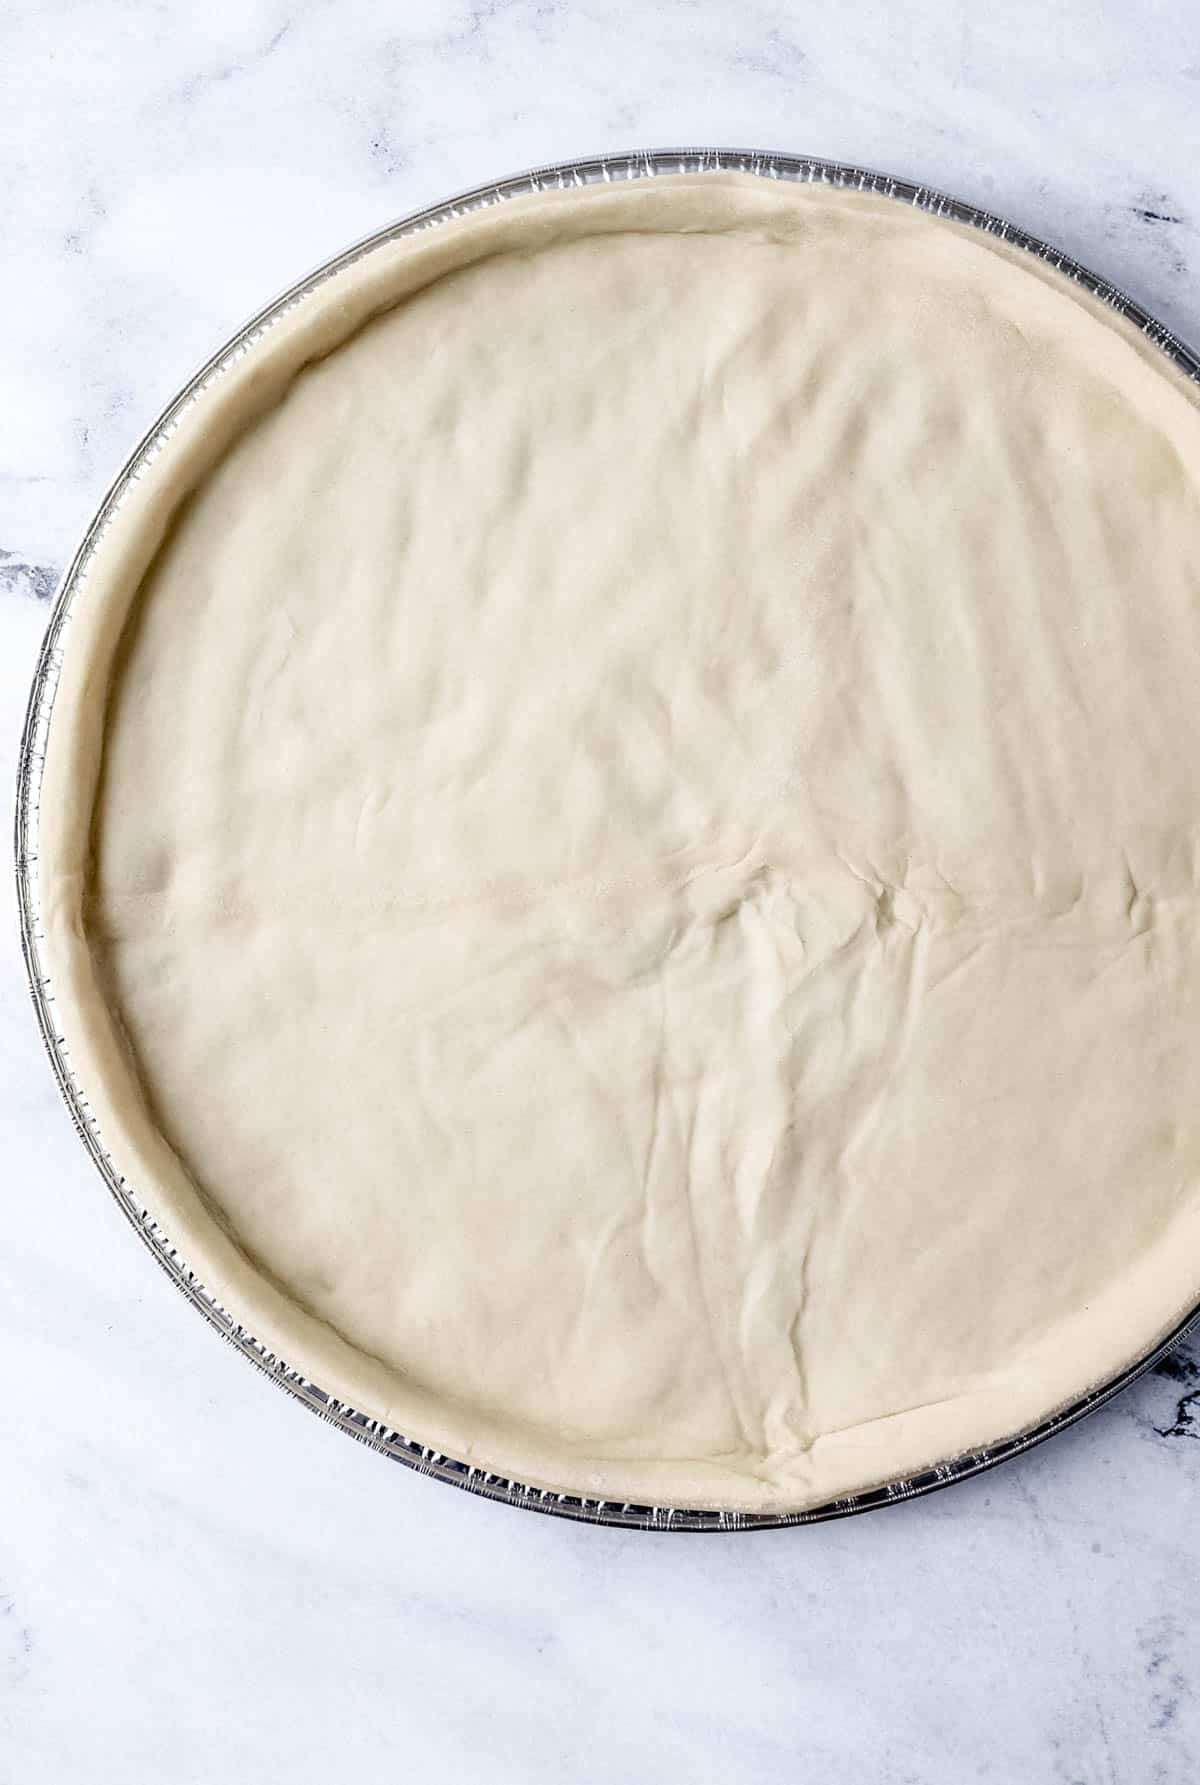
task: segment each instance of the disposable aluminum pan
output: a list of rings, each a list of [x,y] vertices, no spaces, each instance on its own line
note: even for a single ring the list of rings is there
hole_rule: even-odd
[[[818,1523],[910,1499],[971,1476],[1037,1445],[1103,1404],[1153,1364],[1200,1320],[1200,1305],[1143,1357],[1040,1425],[1001,1443],[951,1459],[929,1470],[798,1513],[774,1515],[672,1508],[583,1498],[536,1488],[493,1474],[417,1443],[340,1401],[270,1351],[206,1290],[141,1203],[138,1185],[122,1178],[110,1157],[56,1021],[54,991],[39,913],[38,858],[39,807],[45,750],[73,607],[87,598],[87,579],[95,550],[130,483],[165,449],[183,411],[206,393],[289,309],[329,278],[394,241],[527,193],[725,169],[768,179],[862,190],[965,224],[1035,255],[1130,319],[1175,365],[1200,383],[1200,360],[1173,333],[1118,290],[1056,249],[990,214],[923,186],[852,166],[780,153],[692,148],[615,154],[540,168],[480,187],[396,221],[322,265],[263,309],[182,388],[132,453],[99,506],[56,592],[35,674],[19,756],[15,842],[20,925],[31,993],[51,1065],[82,1141],[117,1203],[171,1279],[219,1332],[241,1353],[310,1409],[352,1436],[408,1467],[492,1500],[579,1521],[651,1530],[726,1531]]]

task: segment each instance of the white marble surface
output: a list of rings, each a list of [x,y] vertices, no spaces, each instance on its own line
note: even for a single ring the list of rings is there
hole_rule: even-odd
[[[656,1538],[574,1527],[484,1504],[391,1466],[305,1414],[220,1343],[154,1268],[105,1195],[59,1107],[26,1000],[7,876],[0,958],[0,1150],[7,1177],[0,1273],[0,1783],[381,1780],[418,1773],[505,1784],[844,1779],[869,1785],[1190,1785],[1200,1768],[1200,1346],[1041,1452],[935,1498],[837,1526],[730,1538]],[[1182,331],[1200,336],[1200,13],[1185,3],[861,0],[851,11],[810,0],[660,0],[655,6],[534,0],[160,2],[17,0],[0,11],[6,274],[0,286],[0,765],[10,785],[20,716],[49,592],[93,504],[128,446],[194,364],[281,284],[387,217],[489,176],[575,153],[684,140],[789,148],[882,166],[991,206],[1106,272]]]

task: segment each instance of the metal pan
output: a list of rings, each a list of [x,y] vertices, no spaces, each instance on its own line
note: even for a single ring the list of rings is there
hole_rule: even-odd
[[[535,1488],[495,1475],[418,1444],[338,1400],[273,1354],[207,1291],[139,1201],[137,1186],[123,1178],[111,1160],[55,1019],[55,999],[39,914],[38,826],[45,747],[75,602],[83,596],[93,554],[128,486],[166,445],[182,410],[258,343],[265,329],[321,283],[386,244],[517,196],[541,191],[708,171],[734,171],[774,180],[822,184],[874,193],[978,229],[1045,261],[1133,322],[1178,368],[1200,383],[1200,358],[1123,293],[1061,252],[994,216],[924,186],[852,166],[781,153],[707,148],[625,152],[539,168],[472,190],[396,221],[322,265],[258,313],[180,390],[130,456],[101,502],[57,590],[34,677],[19,757],[15,836],[18,898],[23,949],[33,1001],[53,1071],[82,1141],[119,1206],[171,1279],[228,1342],[305,1405],[358,1440],[411,1468],[489,1499],[577,1521],[650,1530],[727,1531],[819,1523],[910,1499],[979,1473],[1054,1436],[1111,1398],[1170,1350],[1200,1319],[1199,1305],[1169,1335],[1133,1364],[1030,1431],[919,1473],[803,1512],[774,1515],[674,1508],[582,1498]]]

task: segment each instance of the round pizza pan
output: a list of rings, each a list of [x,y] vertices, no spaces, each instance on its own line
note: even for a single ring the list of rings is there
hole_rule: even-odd
[[[1200,357],[1122,292],[1063,253],[997,217],[923,185],[853,166],[785,153],[689,147],[612,154],[537,168],[466,192],[395,221],[320,266],[260,311],[179,391],[131,454],[102,500],[61,580],[54,599],[31,690],[19,757],[15,834],[18,909],[24,955],[34,1007],[56,1080],[84,1145],[121,1210],[177,1287],[231,1345],[306,1406],[353,1437],[405,1466],[492,1500],[576,1521],[649,1530],[726,1531],[819,1523],[916,1497],[974,1475],[1039,1444],[1103,1404],[1151,1366],[1200,1321],[1199,1305],[1145,1355],[1036,1427],[988,1448],[952,1458],[931,1469],[797,1513],[746,1514],[725,1510],[689,1510],[585,1498],[539,1489],[488,1472],[421,1445],[342,1402],[269,1350],[208,1292],[143,1205],[138,1185],[121,1175],[110,1156],[56,1020],[54,981],[47,962],[39,913],[38,838],[42,769],[61,667],[70,644],[70,621],[77,602],[85,602],[93,554],[129,488],[165,449],[182,416],[289,311],[325,280],[398,238],[441,226],[461,215],[539,191],[709,171],[733,171],[770,179],[860,189],[978,229],[1047,262],[1128,319],[1183,373],[1200,383]]]

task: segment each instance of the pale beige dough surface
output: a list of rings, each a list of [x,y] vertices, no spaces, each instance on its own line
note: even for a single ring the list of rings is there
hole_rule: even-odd
[[[1186,381],[1117,316],[1029,257],[890,201],[727,175],[522,200],[377,252],[306,300],[197,404],[102,544],[70,629],[42,800],[42,893],[61,1024],[113,1155],[191,1265],[259,1337],[340,1397],[437,1448],[536,1484],[613,1498],[766,1510],[807,1506],[1022,1430],[1143,1352],[1200,1294],[1200,492],[1200,413]]]

